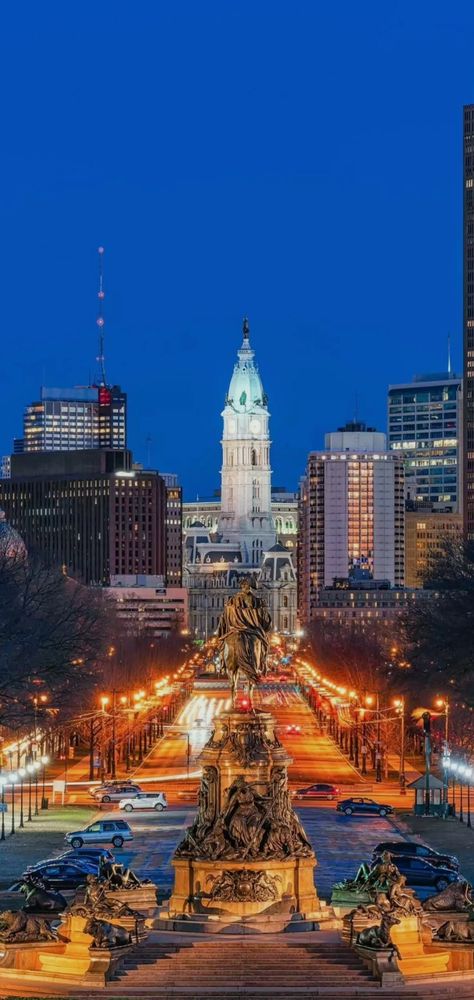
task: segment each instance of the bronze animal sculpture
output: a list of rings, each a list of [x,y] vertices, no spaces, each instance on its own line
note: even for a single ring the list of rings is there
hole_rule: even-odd
[[[30,915],[21,910],[15,912],[6,910],[0,913],[0,941],[7,943],[23,943],[58,940],[58,936],[55,930],[52,929],[47,921]]]
[[[86,923],[84,929],[86,933],[92,935],[93,939],[92,947],[98,949],[111,949],[125,946],[131,943],[131,932],[122,927],[103,920],[99,920],[92,916]]]
[[[25,901],[22,908],[24,912],[35,913],[42,912],[59,913],[64,911],[67,906],[67,902],[64,896],[60,893],[47,890],[43,881],[32,874],[28,874],[23,877],[20,887],[20,891],[25,897]]]
[[[390,932],[392,927],[400,922],[400,918],[393,912],[383,912],[379,925],[372,925],[361,930],[357,936],[357,944],[372,949],[380,949],[395,948],[390,939]]]
[[[470,911],[472,909],[474,915],[474,901],[472,898],[472,886],[466,881],[460,881],[451,884],[438,894],[427,899],[423,904],[423,908],[424,912],[442,911],[446,910],[462,912]]]
[[[474,920],[459,921],[447,921],[439,927],[434,937],[435,940],[445,941],[455,943],[469,943],[474,941]]]

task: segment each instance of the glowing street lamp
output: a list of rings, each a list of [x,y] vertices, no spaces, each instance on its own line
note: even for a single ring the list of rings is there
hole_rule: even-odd
[[[400,737],[401,741],[400,750],[399,780],[400,784],[400,794],[405,795],[406,791],[405,762],[405,705],[404,698],[401,697],[394,700],[394,705],[397,713],[400,717],[401,728]]]
[[[46,809],[45,786],[46,765],[48,764],[50,759],[48,755],[41,755],[40,762],[42,766],[42,793],[41,808],[42,810]]]
[[[449,711],[450,707],[448,698],[438,697],[435,703],[437,708],[444,709],[445,721],[445,742],[448,746],[449,726]]]
[[[23,781],[27,774],[27,771],[25,767],[20,767],[18,771],[19,778],[20,784],[20,817],[19,828],[24,828],[23,800]]]

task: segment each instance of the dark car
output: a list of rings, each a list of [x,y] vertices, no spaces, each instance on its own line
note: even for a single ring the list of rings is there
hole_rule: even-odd
[[[340,791],[338,787],[332,784],[326,783],[316,783],[305,788],[297,790],[295,794],[295,799],[325,799],[332,800],[340,794]]]
[[[454,856],[440,853],[425,845],[416,843],[409,841],[398,841],[394,842],[384,842],[380,843],[374,848],[372,856],[373,861],[378,860],[384,851],[387,851],[394,856],[394,863],[398,865],[397,858],[401,856],[419,857],[423,858],[433,865],[459,870],[459,860]]]
[[[65,861],[67,860],[76,863],[83,859],[90,862],[96,862],[98,865],[101,858],[111,862],[115,861],[115,856],[111,851],[106,848],[101,848],[84,847],[76,849],[72,849],[51,860],[55,861],[60,860]]]
[[[97,874],[97,867],[91,867],[89,871],[85,866],[76,865],[70,862],[57,861],[35,866],[35,868],[27,870],[24,875],[33,873],[41,879],[47,888],[62,890],[74,890],[85,883],[87,874]]]
[[[429,887],[439,892],[445,889],[450,883],[459,881],[459,874],[451,868],[444,867],[437,865],[433,865],[423,858],[407,857],[401,855],[396,858],[394,862],[402,875],[406,876],[407,885],[412,888],[425,887]]]
[[[384,816],[393,813],[393,809],[390,805],[377,802],[371,799],[363,797],[354,797],[352,798],[343,800],[338,803],[337,810],[349,815],[356,813]]]

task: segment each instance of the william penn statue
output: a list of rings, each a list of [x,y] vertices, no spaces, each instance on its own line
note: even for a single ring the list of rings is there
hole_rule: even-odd
[[[253,690],[258,681],[266,673],[268,642],[268,636],[271,626],[271,617],[263,600],[252,593],[250,581],[244,578],[236,595],[229,598],[225,606],[219,623],[217,635],[219,640],[223,667],[231,683],[233,705],[235,706],[239,676],[242,672],[248,683],[249,696],[251,707]]]

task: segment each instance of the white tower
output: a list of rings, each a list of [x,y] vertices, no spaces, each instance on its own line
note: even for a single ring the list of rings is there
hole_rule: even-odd
[[[222,414],[223,420],[223,449],[221,509],[219,528],[224,540],[240,543],[243,561],[250,566],[259,566],[264,552],[276,542],[275,530],[271,514],[271,474],[270,461],[269,414],[266,397],[250,344],[248,319],[243,321],[243,340],[234,369]]]

